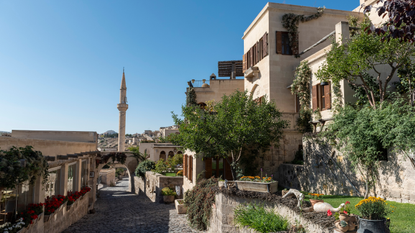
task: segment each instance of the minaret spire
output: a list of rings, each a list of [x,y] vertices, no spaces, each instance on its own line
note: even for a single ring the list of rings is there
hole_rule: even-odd
[[[120,103],[116,105],[119,111],[119,121],[118,142],[118,151],[120,152],[124,152],[125,150],[125,137],[126,117],[126,111],[128,108],[126,93],[127,88],[126,87],[125,76],[124,67],[123,69],[123,73],[120,91]]]

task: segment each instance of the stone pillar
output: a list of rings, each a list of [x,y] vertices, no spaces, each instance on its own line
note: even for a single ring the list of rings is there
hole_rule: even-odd
[[[81,183],[82,167],[82,159],[80,159],[77,161],[76,168],[75,182],[74,180],[75,184],[75,187],[77,189],[73,191],[80,191],[81,189]]]
[[[66,196],[67,192],[68,174],[68,163],[66,163],[62,165],[60,171],[60,189],[59,194],[62,195]]]
[[[119,126],[118,143],[118,151],[120,152],[124,152],[125,150],[125,129],[126,115],[126,111],[121,110],[119,106],[118,109],[120,109],[119,116]]]

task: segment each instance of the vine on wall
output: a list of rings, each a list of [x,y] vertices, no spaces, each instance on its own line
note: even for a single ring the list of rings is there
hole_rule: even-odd
[[[299,100],[300,106],[300,116],[297,122],[298,129],[301,133],[312,132],[312,127],[309,122],[311,119],[311,114],[310,103],[311,99],[310,90],[310,85],[312,76],[312,72],[307,61],[302,61],[295,71],[295,75],[291,89],[292,94],[296,94]]]
[[[299,22],[306,22],[321,17],[323,13],[325,8],[319,8],[321,7],[317,8],[317,13],[314,14],[309,16],[302,15],[298,15],[293,13],[288,13],[284,15],[283,14],[282,21],[283,27],[287,29],[289,38],[289,44],[292,51],[298,51],[298,26]],[[299,57],[299,55],[295,54],[296,57]]]

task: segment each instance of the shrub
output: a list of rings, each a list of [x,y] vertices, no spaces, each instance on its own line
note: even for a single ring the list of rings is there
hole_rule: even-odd
[[[150,171],[154,169],[155,167],[155,163],[154,161],[146,160],[142,162],[136,167],[135,174],[136,176],[145,177],[145,175],[146,171]]]
[[[176,192],[168,187],[164,187],[161,192],[161,195],[166,196],[173,196],[177,195]]]
[[[195,187],[191,190],[189,190],[185,193],[184,202],[187,207],[188,205],[187,216],[190,226],[198,230],[206,230],[208,226],[209,221],[211,214],[211,208],[215,201],[215,193],[211,188],[217,186],[218,179],[213,177],[209,179],[204,179],[197,183]]]
[[[265,233],[266,232],[274,232],[283,231],[287,230],[288,226],[288,221],[284,219],[280,216],[275,214],[272,210],[266,211],[263,205],[249,204],[247,205],[239,205],[235,210],[235,219],[236,223],[242,226],[247,226],[257,231]]]
[[[183,164],[183,154],[177,154],[173,156],[171,161],[171,165],[174,169],[178,164]]]
[[[155,164],[155,168],[153,170],[154,172],[159,173],[161,174],[166,172],[168,169],[168,162],[167,162],[162,159],[161,159]]]
[[[385,218],[388,214],[393,213],[394,207],[387,204],[384,199],[377,197],[369,197],[369,198],[361,200],[355,207],[360,213],[361,214],[363,218],[371,220],[381,220]]]

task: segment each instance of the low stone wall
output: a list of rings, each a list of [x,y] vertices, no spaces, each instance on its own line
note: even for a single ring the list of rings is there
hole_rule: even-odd
[[[57,233],[61,232],[80,219],[87,214],[88,210],[88,202],[90,191],[81,198],[83,199],[79,199],[69,208],[65,204],[62,209],[50,216],[49,220],[44,223],[44,232],[51,233]]]
[[[365,179],[357,172],[353,171],[350,161],[347,160],[347,156],[339,152],[328,145],[320,145],[311,138],[303,140],[304,156],[304,165],[300,165],[282,164],[274,176],[281,186],[296,188],[308,192],[337,195],[364,196],[365,191]],[[379,161],[379,166],[377,180],[375,187],[370,194],[392,201],[415,204],[415,162],[410,159],[403,154],[398,154],[388,151],[387,161]]]
[[[99,174],[101,177],[101,183],[103,184],[110,185],[111,183],[116,184],[115,175],[115,169],[102,169],[99,173]]]
[[[253,233],[258,231],[251,229],[246,227],[242,228],[235,226],[234,219],[234,210],[237,206],[241,204],[252,203],[257,203],[262,200],[257,199],[234,196],[218,192],[215,197],[215,204],[212,208],[212,215],[210,219],[210,223],[209,228],[207,231],[209,233],[222,233],[228,232]],[[318,233],[330,233],[334,232],[333,230],[318,224],[313,221],[302,216],[298,213],[292,209],[288,207],[283,204],[272,202],[267,202],[263,202],[268,209],[273,209],[275,213],[279,214],[290,222],[290,224],[294,224],[297,222],[302,225],[306,228],[307,232]],[[312,214],[310,213],[304,213],[307,214]]]
[[[145,176],[145,180],[139,177],[134,177],[134,180],[136,188],[136,194],[141,195],[141,193],[145,194],[152,202],[162,202],[163,199],[161,194],[161,190],[165,187],[169,187],[175,190],[175,186],[183,187],[183,177],[172,177],[164,176],[158,173],[148,171]],[[183,190],[177,198],[183,198]]]
[[[67,203],[66,203],[61,206],[51,215],[45,217],[44,212],[35,220],[34,224],[32,224],[27,228],[22,229],[19,233],[59,233],[64,230],[87,214],[89,202],[90,192],[88,192],[80,199],[79,199],[68,208]]]

